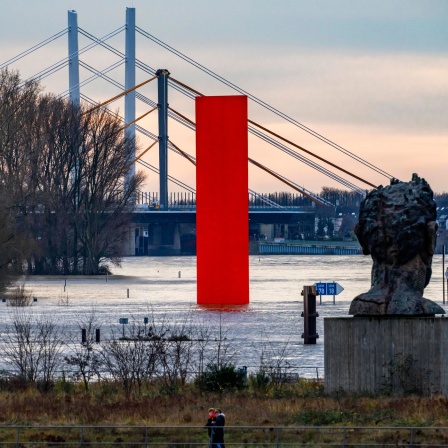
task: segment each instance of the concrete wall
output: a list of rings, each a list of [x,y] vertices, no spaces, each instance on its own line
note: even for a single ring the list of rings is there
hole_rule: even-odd
[[[394,394],[415,393],[422,395],[441,394],[448,395],[448,352],[446,344],[448,340],[448,318],[438,317],[395,317],[342,317],[324,319],[324,347],[325,389],[329,394],[341,390],[362,393],[390,392]]]

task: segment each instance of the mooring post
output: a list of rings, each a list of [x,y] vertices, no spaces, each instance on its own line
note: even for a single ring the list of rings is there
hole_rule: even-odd
[[[301,315],[304,319],[304,332],[301,337],[304,339],[304,344],[316,344],[316,339],[319,337],[316,330],[316,319],[319,315],[316,311],[316,297],[317,295],[316,288],[313,284],[313,286],[304,286],[302,291],[304,307],[304,310]]]

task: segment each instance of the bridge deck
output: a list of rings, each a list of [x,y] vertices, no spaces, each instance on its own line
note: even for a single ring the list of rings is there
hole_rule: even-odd
[[[273,209],[249,209],[249,219],[252,224],[279,224],[298,223],[300,216],[314,214],[316,209],[313,207],[293,207],[295,208]],[[137,210],[133,212],[133,217],[132,221],[137,224],[152,223],[196,223],[196,211],[194,208],[182,209],[173,208],[168,210]]]

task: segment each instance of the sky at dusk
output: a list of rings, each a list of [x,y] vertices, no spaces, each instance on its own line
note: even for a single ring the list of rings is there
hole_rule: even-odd
[[[399,179],[408,181],[414,172],[426,178],[435,192],[448,192],[448,4],[445,0],[408,1],[384,0],[367,1],[235,0],[216,1],[212,0],[44,0],[3,0],[0,20],[0,64],[67,27],[67,10],[77,10],[79,27],[97,37],[102,37],[124,25],[126,7],[136,7],[136,25],[150,33],[283,113]],[[249,101],[249,118],[376,185],[389,183],[388,179],[357,162],[255,103]],[[229,95],[237,93],[141,35],[137,33],[137,58],[152,68],[167,68],[172,76],[206,95]],[[249,156],[305,188],[317,192],[324,186],[345,187],[251,135],[249,141]],[[67,35],[11,65],[25,80],[67,56]],[[287,191],[288,187],[253,166],[249,166],[250,189],[260,192]],[[171,151],[169,157],[169,173],[189,185],[195,186],[194,166]],[[193,132],[175,122],[169,122],[169,135],[173,143],[195,156],[195,137]],[[118,61],[119,57],[104,49],[96,47],[80,56],[83,62],[101,70]],[[96,80],[81,88],[81,92],[95,101],[102,101],[119,93],[117,88],[103,80]],[[46,91],[62,95],[68,88],[68,70],[65,68],[41,81]],[[194,101],[170,89],[169,105],[194,121]],[[153,114],[141,121],[142,126],[157,134],[157,117]],[[109,44],[124,52],[125,31],[108,40]],[[157,102],[156,83],[151,83],[138,91]],[[124,70],[122,65],[107,75],[124,84]],[[158,190],[158,181],[154,174],[148,173],[147,187],[149,191]],[[153,147],[145,159],[158,166],[157,148]],[[147,105],[137,102],[137,116],[148,110]],[[147,73],[137,70],[137,83],[150,77]],[[139,145],[144,150],[151,141],[139,135]],[[81,35],[78,42],[81,49],[92,41]],[[123,111],[123,102],[117,101],[110,106],[115,111]],[[80,69],[81,82],[91,75],[84,67]],[[342,175],[361,188],[368,188],[363,183]],[[171,184],[170,191],[180,191]]]

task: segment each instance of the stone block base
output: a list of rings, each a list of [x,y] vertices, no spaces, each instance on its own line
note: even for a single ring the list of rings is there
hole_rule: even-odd
[[[448,318],[435,317],[372,316],[374,317],[340,317],[324,319],[324,349],[325,389],[328,394],[341,390],[359,393],[368,393],[389,392],[393,394],[414,393],[421,395],[443,394],[448,396]]]

